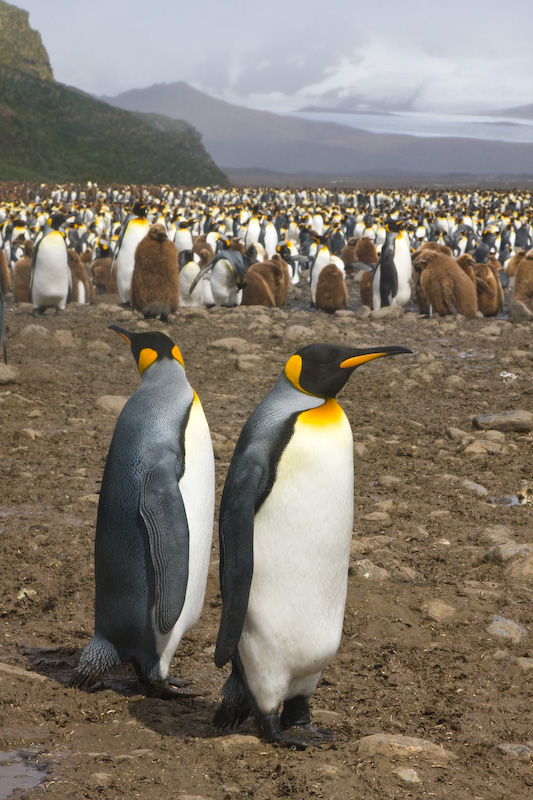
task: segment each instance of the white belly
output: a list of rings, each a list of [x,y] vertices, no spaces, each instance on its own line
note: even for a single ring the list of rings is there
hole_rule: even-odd
[[[225,259],[220,259],[215,265],[211,271],[210,284],[215,304],[218,306],[233,307],[241,304],[242,300],[242,290],[237,288],[236,275],[231,263]]]
[[[37,259],[33,274],[31,294],[34,308],[44,308],[55,307],[61,310],[65,308],[71,283],[71,275],[68,263],[67,250],[64,240],[59,232],[54,232],[47,235],[40,243],[37,255]]]
[[[210,433],[200,401],[195,397],[185,434],[186,469],[179,483],[187,515],[189,527],[189,570],[187,587],[184,605],[179,618],[170,633],[164,636],[158,636],[157,650],[160,656],[161,673],[164,678],[168,672],[170,661],[183,635],[195,625],[199,618],[203,606],[207,577],[213,529],[215,478],[214,480],[214,459]]]
[[[300,694],[309,695],[315,687],[321,672],[334,656],[340,643],[346,596],[348,565],[353,522],[353,441],[349,424],[342,411],[336,425],[312,425],[297,421],[294,435],[280,459],[275,485],[254,519],[254,567],[247,614],[239,645],[239,652],[250,688],[263,713],[274,713],[282,701]]]

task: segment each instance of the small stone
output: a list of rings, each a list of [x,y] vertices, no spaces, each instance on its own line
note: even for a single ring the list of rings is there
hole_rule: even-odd
[[[515,644],[517,644],[527,636],[527,631],[516,623],[499,615],[494,615],[493,620],[486,630],[489,634],[496,637],[509,639]]]
[[[239,371],[247,372],[251,372],[257,369],[259,365],[262,361],[261,357],[256,355],[248,355],[244,354],[238,356],[236,364]]]
[[[26,326],[21,330],[20,335],[21,337],[32,336],[48,337],[51,335],[47,328],[41,325],[35,324],[31,324]]]
[[[114,349],[107,343],[100,340],[91,340],[87,345],[87,350],[92,353],[104,355],[110,354]]]
[[[478,415],[473,418],[473,427],[480,429],[488,429],[506,432],[516,432],[527,433],[533,430],[533,413],[523,410],[512,411],[493,414],[484,414]]]
[[[240,348],[244,345],[246,349],[245,352],[249,351],[249,346],[246,340],[238,337],[228,337],[210,342],[208,346],[215,349],[237,352],[236,348]]]
[[[512,533],[511,529],[504,525],[496,525],[487,527],[483,530],[482,534],[485,539],[496,544],[500,544],[511,539]]]
[[[33,441],[38,438],[43,438],[43,433],[39,431],[29,428],[25,428],[20,430],[20,435]]]
[[[404,311],[403,307],[399,306],[385,306],[379,309],[372,310],[369,317],[373,320],[377,320],[398,318],[404,315]]]
[[[358,755],[362,757],[372,757],[380,755],[389,757],[400,756],[410,757],[417,756],[436,763],[446,763],[456,758],[455,754],[439,745],[424,739],[397,734],[376,733],[359,739],[356,743]]]
[[[525,581],[529,582],[533,581],[533,556],[529,555],[522,559],[516,561],[507,567],[505,574],[508,579],[517,582],[521,582]]]
[[[301,325],[290,325],[285,331],[284,337],[287,342],[295,342],[304,341],[314,337],[314,332],[311,328]]]
[[[522,744],[506,743],[497,744],[497,749],[503,754],[512,756],[521,760],[529,761],[531,756],[531,749],[528,745]]]
[[[318,768],[317,780],[321,781],[325,779],[337,779],[342,776],[342,770],[337,767],[333,765],[328,764]]]
[[[2,362],[0,365],[0,385],[12,383],[17,383],[19,380],[17,371],[14,368],[7,365]]]
[[[484,435],[484,439],[495,442],[501,444],[505,442],[505,435],[502,431],[492,430],[489,429],[485,431]]]
[[[484,335],[496,337],[501,335],[502,331],[502,327],[497,324],[489,324],[480,330]]]
[[[446,434],[450,439],[464,443],[470,443],[474,437],[470,434],[458,428],[452,427],[447,429]]]
[[[421,781],[415,769],[404,767],[400,767],[400,768],[393,770],[393,774],[397,775],[401,780],[407,783],[420,783]]]
[[[321,723],[328,724],[339,722],[342,720],[341,714],[337,712],[327,709],[313,709],[312,715],[313,719]]]
[[[257,737],[252,735],[236,734],[230,734],[232,735],[222,736],[211,740],[222,750],[229,750],[235,748],[239,750],[250,747],[257,747],[261,745],[261,740]]]
[[[378,485],[387,488],[397,487],[398,485],[402,483],[402,479],[398,477],[391,475],[384,475],[379,477],[377,481]]]
[[[474,482],[468,479],[466,479],[461,482],[461,487],[467,489],[481,497],[486,497],[488,493],[487,489],[481,485]]]
[[[389,571],[374,564],[366,558],[358,561],[353,562],[350,568],[350,574],[359,579],[379,583],[390,579],[390,573]]]
[[[113,779],[111,774],[102,772],[96,772],[89,775],[88,781],[89,785],[93,788],[103,789],[107,789],[111,786]]]
[[[466,387],[466,382],[461,376],[457,375],[449,375],[445,380],[446,385],[450,388],[456,389]]]
[[[98,504],[99,502],[99,495],[97,494],[90,494],[88,495],[81,496],[78,498],[78,502],[93,504]]]
[[[75,340],[73,336],[72,331],[68,330],[57,330],[55,333],[55,337],[62,347],[69,348],[76,347],[79,343]]]
[[[522,657],[520,658],[516,658],[514,663],[516,663],[519,667],[523,673],[527,674],[533,671],[533,658]]]
[[[388,513],[383,511],[376,511],[368,514],[361,518],[368,521],[372,521],[379,522],[385,524],[392,522]]]
[[[516,558],[528,555],[531,550],[530,546],[526,544],[519,545],[518,543],[512,540],[508,540],[491,548],[485,555],[483,559],[485,561],[501,564]]]
[[[128,398],[120,396],[108,395],[100,396],[96,401],[96,406],[105,412],[117,415],[118,416],[126,404]]]
[[[441,601],[435,600],[427,603],[422,606],[422,610],[428,618],[438,622],[448,622],[455,616],[456,612],[455,608]]]
[[[369,451],[364,443],[354,443],[354,454],[356,458],[364,460],[369,456]]]
[[[474,441],[464,449],[463,454],[472,457],[486,456],[488,454],[487,450],[480,441]]]

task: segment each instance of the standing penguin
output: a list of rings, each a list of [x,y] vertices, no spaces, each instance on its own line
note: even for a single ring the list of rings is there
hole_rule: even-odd
[[[380,261],[374,273],[373,286],[373,306],[374,310],[387,306],[404,306],[410,301],[411,293],[412,265],[409,240],[406,232],[401,229],[404,221],[390,218],[385,226],[386,232],[386,238],[382,247]]]
[[[116,264],[118,291],[123,304],[131,304],[131,287],[135,258],[135,251],[138,245],[148,232],[150,225],[146,217],[148,204],[140,201],[134,205],[131,213],[125,221],[114,252],[113,265]]]
[[[353,524],[353,439],[349,422],[335,398],[357,366],[382,356],[412,352],[401,346],[364,349],[328,344],[314,344],[301,348],[288,362],[272,390],[259,404],[243,428],[229,468],[220,506],[220,574],[223,609],[214,657],[219,668],[232,659],[232,671],[223,688],[223,699],[213,721],[217,728],[233,727],[253,714],[263,739],[303,748],[332,738],[330,733],[310,725],[309,699],[324,669],[334,657],[340,643],[346,596],[349,555]],[[281,702],[284,712],[277,716]]]
[[[179,260],[178,252],[174,244],[169,240],[165,227],[162,223],[155,223],[149,229],[147,234],[136,247],[134,258],[134,267],[131,284],[131,302],[134,309],[143,313],[145,319],[157,316],[164,322],[168,322],[168,315],[176,311],[179,305],[180,295],[180,283]]]
[[[64,310],[69,300],[72,286],[72,278],[68,260],[67,246],[64,235],[60,230],[61,226],[67,221],[67,214],[55,213],[48,219],[41,237],[36,242],[34,247],[30,283],[30,295],[34,310],[34,314],[42,314],[48,308],[55,308],[57,313]]]
[[[168,337],[161,332],[133,333],[113,324],[111,329],[122,335],[130,344],[142,378],[142,384],[127,402],[117,422],[103,475],[97,519],[95,549],[95,634],[84,650],[70,684],[84,689],[109,668],[121,662],[131,661],[149,694],[166,698],[180,693],[173,687],[181,685],[167,678],[171,659],[183,635],[197,623],[203,605],[212,535],[214,507],[214,458],[208,426],[199,399],[187,380],[180,351]]]

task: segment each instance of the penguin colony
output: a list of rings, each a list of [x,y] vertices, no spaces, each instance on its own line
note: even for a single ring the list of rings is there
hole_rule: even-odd
[[[278,307],[286,303],[291,284],[308,283],[310,306],[331,313],[347,307],[347,280],[358,278],[362,304],[374,309],[398,305],[425,313],[493,316],[502,312],[503,288],[514,278],[519,262],[526,260],[521,272],[526,274],[532,259],[525,259],[533,244],[530,192],[460,191],[365,191],[220,189],[216,187],[188,190],[165,187],[100,187],[90,183],[83,187],[43,186],[20,189],[20,198],[0,205],[0,268],[6,276],[2,280],[12,288],[17,302],[31,302],[37,315],[52,307],[59,314],[69,302],[90,303],[94,292],[118,293],[123,305],[131,305],[145,315],[166,318],[181,306],[216,305],[231,307],[239,304]],[[470,274],[463,256],[472,257],[476,300],[456,268]],[[521,288],[514,297],[530,307],[531,295],[521,275]],[[452,260],[441,262],[422,251],[428,246],[448,249],[439,251]],[[35,243],[28,276],[26,241]]]
[[[533,262],[530,195],[499,194],[375,193],[287,192],[142,190],[100,190],[92,185],[81,191],[57,186],[47,197],[36,192],[32,202],[0,206],[3,263],[0,302],[0,344],[4,348],[4,294],[27,273],[27,297],[38,314],[52,308],[61,313],[68,301],[90,302],[90,289],[113,290],[144,315],[165,318],[187,302],[233,306],[242,303],[273,307],[285,304],[291,283],[308,280],[312,305],[330,312],[346,307],[346,276],[361,273],[361,294],[372,308],[416,302],[422,313],[494,316],[502,311],[502,280],[514,276],[516,297],[533,310]],[[253,715],[263,740],[300,748],[331,741],[332,733],[311,724],[309,699],[339,646],[346,593],[348,557],[353,517],[353,443],[349,424],[336,398],[357,366],[380,357],[411,352],[402,346],[363,349],[314,343],[291,355],[271,392],[258,405],[241,432],[226,478],[220,510],[222,616],[214,658],[219,667],[232,663],[214,723],[219,728],[233,727]],[[169,675],[169,664],[184,634],[197,622],[203,605],[214,514],[214,463],[209,431],[198,397],[189,384],[179,348],[162,333],[137,333],[111,326],[129,343],[141,377],[141,386],[130,398],[117,422],[102,481],[95,540],[95,634],[82,654],[71,685],[86,689],[119,662],[131,661],[148,694],[165,698],[195,693]],[[275,587],[280,580],[292,590],[281,597]]]

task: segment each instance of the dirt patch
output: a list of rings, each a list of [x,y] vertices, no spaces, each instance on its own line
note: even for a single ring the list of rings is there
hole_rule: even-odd
[[[130,668],[112,671],[99,692],[87,693],[65,687],[80,654],[93,632],[93,541],[99,486],[116,416],[96,403],[102,395],[129,396],[140,382],[127,344],[106,327],[113,321],[138,330],[140,316],[118,309],[112,296],[91,307],[67,307],[66,313],[33,320],[27,308],[7,303],[8,354],[18,382],[0,385],[1,564],[0,649],[1,722],[3,749],[43,767],[44,784],[18,790],[18,797],[81,798],[117,797],[164,798],[356,798],[452,797],[457,800],[531,797],[532,594],[529,546],[533,548],[530,506],[509,501],[532,479],[533,437],[530,433],[488,434],[471,426],[474,414],[533,409],[531,324],[513,324],[505,320],[426,319],[414,312],[386,318],[360,316],[357,285],[350,283],[351,314],[328,316],[308,310],[306,285],[293,289],[289,309],[218,309],[177,313],[168,327],[150,322],[150,328],[165,329],[180,346],[190,381],[201,398],[215,442],[218,501],[234,445],[246,417],[273,384],[289,355],[308,341],[326,341],[367,346],[402,344],[413,348],[415,355],[381,360],[358,369],[339,398],[353,427],[356,450],[354,538],[342,645],[312,698],[312,716],[338,734],[334,744],[301,753],[260,743],[252,721],[229,735],[216,735],[211,723],[227,671],[214,668],[213,653],[220,613],[217,537],[215,533],[205,606],[198,626],[182,641],[172,665],[172,675],[192,680],[204,697],[169,702],[144,698]],[[434,749],[363,747],[358,740],[379,733],[426,739],[451,755],[438,759]],[[229,336],[246,340],[240,351],[261,356],[260,363],[212,343]],[[507,620],[509,635],[487,631],[496,616]]]

